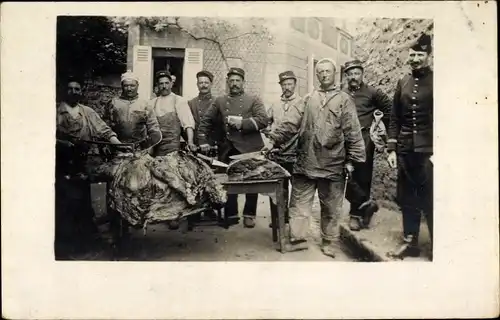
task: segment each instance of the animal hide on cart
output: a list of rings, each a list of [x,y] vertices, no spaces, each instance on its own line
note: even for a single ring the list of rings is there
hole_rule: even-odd
[[[230,181],[266,180],[281,179],[289,178],[290,176],[287,170],[275,162],[259,156],[237,160],[230,163],[227,169],[228,179]],[[273,202],[276,203],[276,199],[275,194],[264,194],[270,197]]]
[[[101,164],[93,170],[94,175],[110,179],[109,195],[111,208],[119,212],[131,225],[144,227],[148,224],[171,220],[175,220],[188,215],[199,212],[209,207],[216,208],[223,206],[227,200],[226,192],[221,184],[217,182],[214,174],[209,166],[201,160],[190,154],[183,151],[175,152],[159,157],[152,157],[145,151],[134,153],[122,154],[105,163]]]

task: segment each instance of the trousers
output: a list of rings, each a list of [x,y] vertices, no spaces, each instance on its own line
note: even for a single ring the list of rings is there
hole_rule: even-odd
[[[333,241],[338,240],[339,234],[338,226],[342,208],[345,181],[341,181],[337,182],[326,179],[308,177],[304,175],[294,175],[292,179],[292,188],[289,211],[290,237],[296,240],[303,240],[307,238],[310,229],[309,218],[312,213],[312,207],[315,194],[318,191],[321,215],[320,220],[320,229],[322,240]]]
[[[283,195],[285,202],[285,223],[289,223],[289,212],[288,205],[289,191],[289,186],[290,178],[289,180],[288,178],[283,180]],[[291,174],[293,173],[293,168],[294,164],[292,163],[279,163],[279,166],[280,165],[284,168]],[[276,215],[277,217],[277,205],[271,201],[270,202],[270,208],[272,215]]]
[[[375,146],[370,137],[369,128],[368,130],[364,129],[362,133],[365,145],[366,159],[365,163],[354,163],[354,171],[351,178],[348,181],[346,192],[346,198],[350,203],[350,215],[356,216],[360,216],[363,214],[358,209],[360,205],[370,199],[373,170],[373,166]]]
[[[91,203],[90,184],[86,181],[74,179],[75,180],[67,180],[62,177],[56,177],[55,190],[56,188],[55,197],[56,202],[55,211],[55,249],[57,258],[66,254],[64,247],[70,250],[83,250],[89,243],[98,230],[93,220],[94,212]]]
[[[413,152],[398,155],[397,201],[403,215],[403,232],[405,236],[412,235],[418,237],[422,213],[425,216],[431,237],[433,239],[433,166],[430,160],[430,154]]]

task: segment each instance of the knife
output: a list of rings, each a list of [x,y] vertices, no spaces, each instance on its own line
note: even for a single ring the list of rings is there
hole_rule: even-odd
[[[215,166],[225,168],[229,167],[228,166],[228,165],[222,162],[204,155],[197,153],[195,156],[208,162],[211,166]]]
[[[253,158],[260,158],[264,159],[265,158],[264,154],[260,151],[256,152],[245,153],[228,157],[232,160],[237,160]]]

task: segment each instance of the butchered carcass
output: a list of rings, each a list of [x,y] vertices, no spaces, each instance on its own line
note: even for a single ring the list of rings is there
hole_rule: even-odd
[[[256,156],[233,161],[229,165],[227,170],[228,178],[231,181],[237,180],[241,181],[250,180],[266,180],[288,178],[290,175],[287,170],[275,162],[274,162],[263,157]]]
[[[290,173],[280,165],[275,162],[265,158],[262,156],[256,156],[233,161],[230,163],[227,172],[229,181],[265,180],[284,179],[290,177]],[[269,196],[272,202],[276,204],[276,194],[272,193],[263,193],[264,195]]]
[[[117,211],[133,226],[144,226],[151,223],[173,220],[198,212],[210,207],[218,208],[224,205],[227,199],[226,191],[220,183],[216,181],[216,177],[209,166],[201,160],[184,151],[174,152],[162,157],[152,157],[145,151],[132,154],[121,154],[111,160],[96,167],[93,171],[96,176],[107,177],[110,181],[109,190],[110,204],[111,208]]]

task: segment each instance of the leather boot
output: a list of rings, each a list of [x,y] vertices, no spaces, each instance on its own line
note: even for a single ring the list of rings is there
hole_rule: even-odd
[[[403,260],[406,257],[418,257],[420,254],[420,249],[418,246],[418,237],[414,235],[407,235],[403,240],[401,244],[394,250],[387,253],[387,257],[394,259],[399,259]]]
[[[378,205],[374,200],[370,199],[364,203],[359,207],[359,210],[363,212],[362,225],[363,228],[369,228],[370,223],[373,216],[379,209]]]
[[[339,249],[335,241],[327,240],[323,239],[322,241],[321,250],[323,254],[332,258],[335,258],[338,252],[338,248]]]
[[[308,250],[308,244],[307,240],[303,239],[304,240],[290,240],[286,243],[284,248],[285,252],[291,252],[304,250]]]
[[[361,221],[361,217],[351,215],[350,218],[349,223],[349,227],[351,231],[359,231],[361,228],[362,223]]]
[[[255,218],[253,217],[244,217],[244,221],[243,221],[245,229],[246,228],[254,228],[255,226]]]

